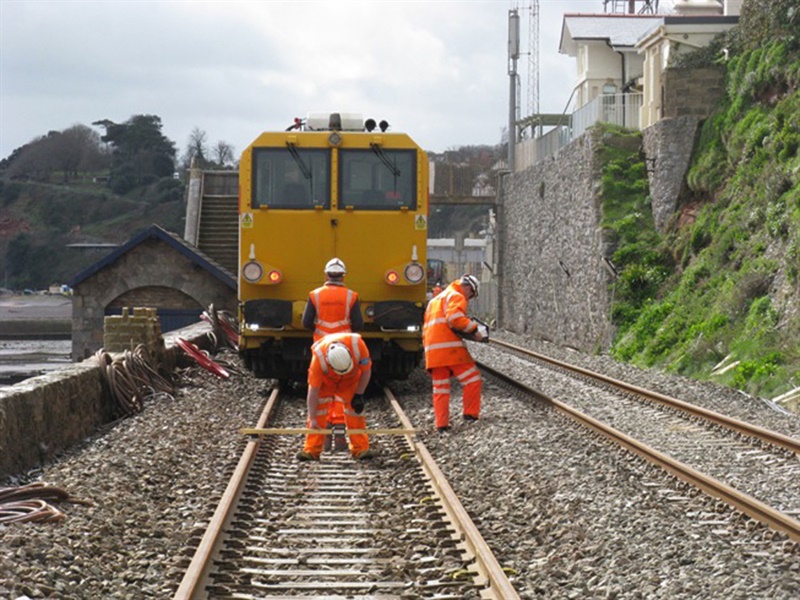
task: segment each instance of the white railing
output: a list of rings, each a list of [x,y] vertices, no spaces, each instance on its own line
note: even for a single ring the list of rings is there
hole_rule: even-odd
[[[568,119],[571,126],[557,126],[539,138],[525,140],[517,144],[515,150],[515,170],[519,171],[535,164],[552,155],[585,132],[590,127],[601,122],[613,124],[632,129],[640,129],[640,109],[642,105],[643,94],[609,94],[599,96],[594,100],[575,111]]]
[[[544,159],[555,154],[559,149],[571,142],[570,129],[566,124],[552,129],[540,137],[527,139],[517,144],[515,151],[515,170],[518,171],[535,164]],[[569,119],[565,115],[565,120]]]
[[[587,104],[575,111],[572,115],[572,128],[571,139],[575,139],[596,123],[603,122],[621,126],[631,129],[639,129],[639,115],[642,104],[643,94],[608,94],[599,96]]]

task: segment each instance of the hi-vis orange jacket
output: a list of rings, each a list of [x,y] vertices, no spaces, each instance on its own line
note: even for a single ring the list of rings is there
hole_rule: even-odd
[[[429,302],[425,313],[423,335],[426,369],[442,366],[447,366],[470,363],[474,362],[466,347],[464,340],[454,333],[453,329],[469,333],[476,330],[477,324],[465,315],[468,303],[458,279],[449,285],[443,292],[435,297]]]
[[[346,397],[345,399],[349,401],[356,389],[362,374],[371,369],[371,361],[368,349],[360,335],[356,334],[343,333],[325,337],[312,345],[312,358],[308,373],[308,386],[320,388],[319,397],[326,397],[338,394]],[[333,342],[339,342],[348,346],[354,359],[354,368],[348,373],[344,375],[339,375],[329,368],[326,359],[327,349]]]
[[[358,294],[342,284],[333,282],[326,282],[325,284],[309,293],[309,298],[316,311],[315,327],[313,340],[317,341],[325,335],[342,332],[350,332],[352,328],[350,316],[352,310],[358,299]]]

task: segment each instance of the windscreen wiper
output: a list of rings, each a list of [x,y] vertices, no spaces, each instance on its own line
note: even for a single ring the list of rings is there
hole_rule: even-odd
[[[311,180],[312,176],[312,173],[299,154],[294,144],[290,142],[286,142],[286,145],[291,155],[301,171],[302,174],[306,180]]]
[[[373,151],[392,174],[396,178],[400,176],[400,170],[391,162],[382,149],[379,145],[372,143],[371,142],[370,146]]]

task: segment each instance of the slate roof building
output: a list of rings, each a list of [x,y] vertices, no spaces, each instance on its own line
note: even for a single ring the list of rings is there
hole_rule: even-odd
[[[87,358],[103,347],[104,316],[120,314],[123,307],[156,307],[162,332],[170,331],[198,321],[202,312],[212,304],[217,308],[235,313],[237,306],[237,279],[228,271],[188,242],[156,225],[152,225],[76,276],[69,283],[73,290],[72,359],[78,361]]]

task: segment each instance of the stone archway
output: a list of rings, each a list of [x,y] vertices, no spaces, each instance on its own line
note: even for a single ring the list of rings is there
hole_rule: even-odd
[[[188,253],[158,237],[148,237],[73,286],[73,323],[72,350],[73,360],[84,360],[103,347],[103,327],[108,308],[137,307],[150,307],[158,309],[200,308],[200,312],[212,303],[218,308],[235,312],[237,303],[236,290],[206,269]]]

